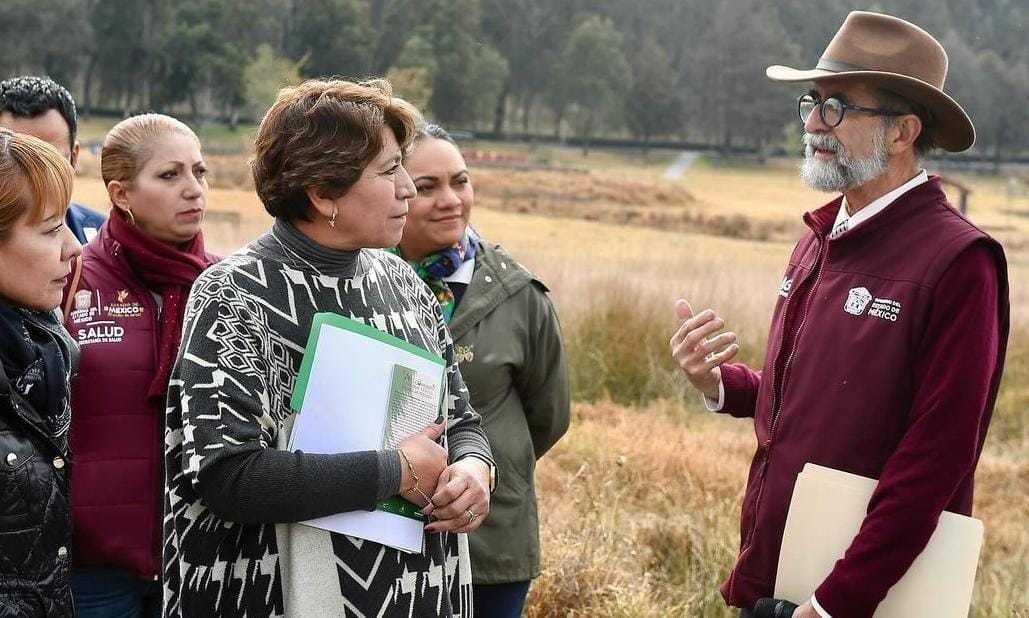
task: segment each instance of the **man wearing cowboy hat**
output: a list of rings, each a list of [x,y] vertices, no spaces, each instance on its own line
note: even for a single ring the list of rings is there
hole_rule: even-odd
[[[762,372],[729,361],[738,350],[733,332],[718,333],[725,324],[710,308],[695,315],[685,299],[675,303],[682,325],[671,340],[673,356],[712,410],[754,419],[757,443],[742,509],[740,555],[721,593],[747,616],[758,599],[772,596],[784,527],[794,482],[807,461],[880,480],[860,530],[847,551],[794,616],[869,617],[925,546],[942,510],[970,514],[974,473],[999,386],[1008,332],[1007,268],[1001,246],[951,208],[937,178],[920,169],[919,157],[935,147],[959,152],[973,145],[974,129],[963,109],[942,90],[947,67],[946,52],[930,34],[901,19],[868,12],[850,13],[814,70],[769,66],[767,76],[779,82],[811,82],[798,101],[806,148],[801,177],[811,187],[843,195],[803,217],[809,230],[794,249],[780,285]]]

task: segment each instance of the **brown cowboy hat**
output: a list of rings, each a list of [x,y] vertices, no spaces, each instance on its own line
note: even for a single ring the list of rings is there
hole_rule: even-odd
[[[967,114],[955,100],[942,91],[949,63],[946,52],[937,40],[916,25],[892,16],[869,12],[853,11],[848,16],[813,69],[801,70],[778,65],[766,68],[766,77],[779,82],[816,82],[829,79],[852,78],[893,92],[924,107],[932,118],[926,119],[933,128],[936,145],[948,151],[959,152],[968,149],[975,140],[975,129]]]

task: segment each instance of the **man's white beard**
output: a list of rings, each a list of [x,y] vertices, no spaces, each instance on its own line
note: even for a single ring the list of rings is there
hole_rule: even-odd
[[[829,192],[841,192],[864,184],[880,176],[886,168],[888,160],[885,123],[880,123],[873,135],[871,154],[867,158],[859,159],[854,158],[835,136],[827,133],[804,133],[803,140],[805,147],[805,159],[801,167],[800,175],[804,183],[814,189]],[[834,152],[836,156],[831,160],[823,160],[815,157],[815,147]]]

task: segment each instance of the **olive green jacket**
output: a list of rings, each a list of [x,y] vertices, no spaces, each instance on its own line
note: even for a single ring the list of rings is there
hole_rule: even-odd
[[[456,309],[449,326],[455,343],[455,356],[469,391],[473,408],[482,416],[483,427],[490,441],[497,468],[497,486],[491,501],[490,513],[479,529],[469,535],[473,581],[477,584],[494,584],[529,580],[539,575],[539,539],[534,477],[535,461],[550,449],[566,431],[570,421],[569,386],[558,318],[546,294],[547,288],[501,248],[482,241],[478,247],[473,277]]]

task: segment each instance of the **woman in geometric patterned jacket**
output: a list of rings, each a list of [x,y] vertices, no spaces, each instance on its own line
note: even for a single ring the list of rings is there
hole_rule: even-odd
[[[409,104],[392,97],[388,82],[356,83],[335,81],[312,81],[282,91],[259,127],[252,166],[256,191],[275,222],[270,231],[203,274],[195,284],[188,303],[182,345],[169,387],[166,442],[165,616],[471,616],[470,577],[465,534],[479,526],[488,511],[492,456],[454,359],[454,349],[436,298],[401,259],[379,249],[398,243],[414,187],[401,161],[420,116]],[[329,454],[310,454],[286,450],[295,415],[289,405],[314,314],[332,312],[376,328],[443,357],[447,365],[445,421],[404,440],[397,449]],[[431,512],[422,553],[406,553],[377,543],[298,524],[308,519],[374,507],[376,502],[398,494]],[[447,448],[436,442],[445,429]]]

